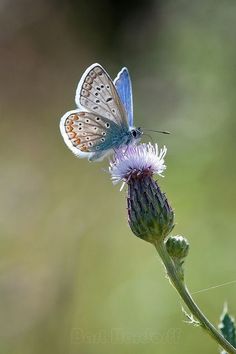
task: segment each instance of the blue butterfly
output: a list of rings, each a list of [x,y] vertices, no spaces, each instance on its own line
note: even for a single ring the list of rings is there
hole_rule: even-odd
[[[86,157],[90,161],[100,160],[113,151],[123,146],[126,146],[139,140],[142,134],[141,129],[133,127],[133,111],[132,90],[130,77],[127,68],[123,68],[118,74],[116,78],[113,82],[102,66],[96,63],[90,66],[83,74],[77,88],[76,92],[75,101],[78,109],[67,112],[61,119],[60,126],[60,130],[66,144],[73,153],[80,157]]]

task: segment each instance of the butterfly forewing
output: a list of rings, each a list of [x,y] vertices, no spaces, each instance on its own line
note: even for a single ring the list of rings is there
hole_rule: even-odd
[[[111,121],[101,116],[94,114],[90,112],[75,112],[67,116],[64,121],[63,126],[64,131],[67,137],[67,143],[68,147],[73,149],[75,148],[83,152],[94,152],[104,150],[109,148],[112,143],[116,140],[115,136],[119,135],[121,129],[118,125]]]
[[[127,68],[123,68],[118,74],[114,82],[116,88],[122,103],[123,103],[126,113],[128,117],[128,122],[129,126],[133,126],[133,105],[132,90],[132,86],[130,76]]]
[[[81,79],[76,92],[76,97],[75,99],[78,106],[84,108],[89,111],[99,115],[112,121],[128,130],[128,125],[127,116],[126,112],[113,83],[109,76],[103,68],[99,64],[94,64],[88,68]]]

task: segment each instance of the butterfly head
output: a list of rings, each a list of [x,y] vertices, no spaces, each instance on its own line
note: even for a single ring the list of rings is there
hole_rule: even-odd
[[[143,132],[140,127],[136,128],[133,128],[130,130],[131,140],[135,141],[136,140],[140,139],[142,134],[143,134]]]

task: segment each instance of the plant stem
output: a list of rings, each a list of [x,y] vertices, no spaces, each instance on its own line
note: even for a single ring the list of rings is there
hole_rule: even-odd
[[[163,242],[156,242],[155,246],[163,262],[167,272],[169,278],[186,305],[198,321],[202,328],[206,330],[211,337],[229,354],[236,354],[236,350],[223,336],[209,321],[201,311],[194,301],[189,292],[183,280],[182,279],[179,271],[172,259],[167,252],[167,251],[165,246]]]

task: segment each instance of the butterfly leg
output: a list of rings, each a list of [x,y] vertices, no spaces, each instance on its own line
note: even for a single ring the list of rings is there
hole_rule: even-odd
[[[126,145],[126,147],[123,153],[125,155],[128,149],[128,145]]]

